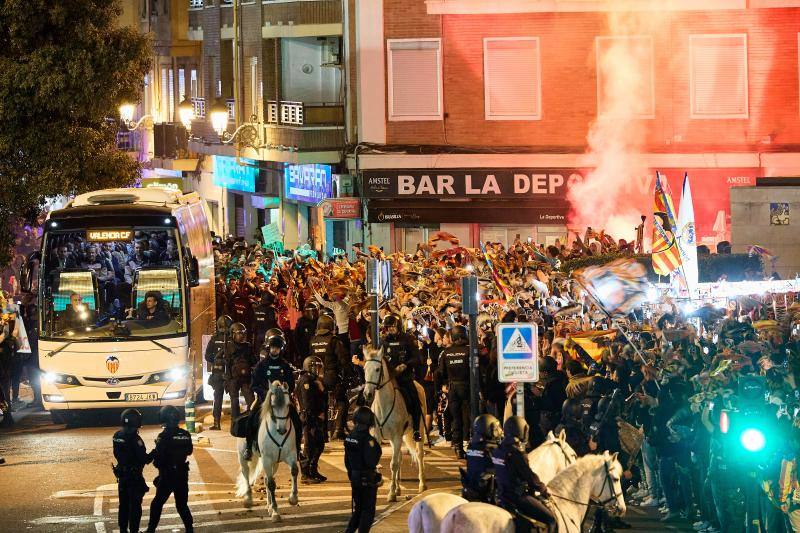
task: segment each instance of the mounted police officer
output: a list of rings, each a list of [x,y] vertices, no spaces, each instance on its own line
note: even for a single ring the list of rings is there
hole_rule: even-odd
[[[317,322],[316,335],[311,339],[310,346],[311,355],[319,358],[323,363],[324,372],[323,381],[327,391],[334,399],[338,411],[338,415],[335,424],[335,439],[343,439],[348,406],[346,391],[346,379],[351,363],[346,348],[342,342],[334,333],[334,320],[327,315],[321,315]]]
[[[492,454],[497,447],[502,436],[501,426],[498,420],[491,414],[483,414],[476,418],[473,425],[472,436],[466,454],[466,470],[462,470],[462,496],[471,501],[478,501],[488,503],[493,503],[494,474],[494,468],[492,460]]]
[[[528,426],[523,417],[513,416],[505,421],[503,428],[504,437],[499,447],[493,452],[492,459],[495,469],[495,476],[498,498],[502,506],[521,515],[515,522],[518,531],[530,531],[530,522],[523,517],[529,517],[546,524],[549,533],[556,532],[557,522],[549,508],[534,496],[537,491],[544,500],[549,497],[546,487],[529,467],[525,448],[528,438]]]
[[[303,363],[303,370],[297,382],[296,395],[300,408],[300,416],[303,423],[303,434],[305,441],[305,458],[301,463],[301,481],[308,483],[318,483],[328,479],[318,472],[318,461],[324,449],[325,439],[325,420],[327,397],[320,373],[323,366],[320,358],[316,356],[308,356]]]
[[[150,515],[147,532],[156,532],[163,507],[170,495],[174,495],[176,510],[181,518],[187,533],[191,533],[193,529],[193,518],[188,506],[188,482],[189,466],[187,460],[188,456],[192,454],[193,448],[190,432],[178,427],[182,416],[175,406],[165,406],[160,409],[160,419],[164,429],[156,439],[156,447],[152,453],[154,465],[160,473],[155,479],[156,493],[150,507]]]
[[[225,390],[225,362],[226,346],[230,339],[229,330],[233,322],[229,316],[223,315],[218,318],[216,324],[216,331],[210,340],[206,348],[205,359],[209,366],[211,373],[208,379],[208,383],[214,390],[213,408],[212,410],[214,422],[209,430],[219,430],[222,412],[223,397]]]
[[[240,392],[245,397],[246,405],[251,406],[254,400],[254,395],[250,387],[252,369],[256,361],[250,344],[247,340],[247,328],[241,323],[237,322],[230,327],[230,334],[231,338],[226,347],[225,357],[226,365],[226,387],[231,399],[231,425],[240,416],[239,396]]]
[[[382,344],[387,363],[396,379],[401,393],[412,417],[413,433],[414,440],[418,442],[421,440],[420,428],[421,414],[421,408],[420,401],[413,377],[415,368],[420,364],[420,356],[415,340],[402,331],[401,318],[392,314],[385,317],[383,324],[385,334]]]
[[[149,490],[142,475],[143,467],[153,460],[146,451],[145,444],[137,432],[142,424],[142,415],[137,409],[126,409],[121,416],[122,428],[113,435],[113,451],[117,464],[113,469],[118,482],[119,511],[118,524],[122,533],[138,533],[142,512],[142,502],[144,494]]]
[[[382,452],[380,444],[370,433],[370,428],[376,424],[374,415],[368,407],[362,406],[357,409],[353,416],[354,429],[346,438],[344,443],[345,453],[345,463],[352,490],[353,512],[345,532],[350,533],[356,532],[365,533],[370,530],[374,518],[378,486],[381,484],[381,477],[376,468],[379,462]]]
[[[317,327],[317,322],[319,315],[319,306],[314,302],[308,302],[304,307],[302,316],[298,320],[295,327],[295,345],[300,360],[303,360],[310,355],[310,343],[312,338],[315,334]]]
[[[275,335],[267,339],[260,352],[261,358],[253,371],[252,377],[251,388],[256,395],[257,399],[248,419],[248,429],[246,439],[245,459],[250,460],[252,453],[252,445],[257,436],[260,420],[259,416],[261,405],[272,382],[277,381],[287,384],[290,395],[295,390],[294,368],[284,358],[286,343],[285,338],[281,335]],[[301,423],[294,404],[290,404],[289,417],[295,429],[296,442],[298,453],[300,449],[301,435],[300,431]]]
[[[447,385],[448,405],[452,419],[452,443],[454,451],[459,459],[464,459],[465,455],[463,447],[465,409],[469,404],[469,350],[467,332],[463,326],[458,325],[453,327],[450,333],[453,344],[442,351],[439,357],[439,369],[441,381]]]

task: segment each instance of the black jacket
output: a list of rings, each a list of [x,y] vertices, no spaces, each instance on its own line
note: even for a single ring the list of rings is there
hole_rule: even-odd
[[[350,481],[354,486],[371,487],[376,486],[379,479],[376,468],[379,462],[382,452],[380,444],[368,431],[355,430],[346,437],[344,442],[345,458],[345,463]]]
[[[530,468],[525,453],[515,446],[505,441],[493,452],[492,459],[495,469],[495,476],[499,498],[512,502],[525,495],[531,495],[535,490],[547,496],[547,488]]]
[[[156,446],[153,452],[153,459],[154,465],[159,471],[160,475],[188,474],[188,469],[187,457],[193,453],[193,446],[191,436],[189,432],[179,427],[165,427],[156,439]]]
[[[268,356],[258,362],[253,371],[252,376],[251,388],[262,400],[271,383],[276,380],[288,384],[290,394],[294,391],[295,385],[293,367],[281,356],[275,358]]]

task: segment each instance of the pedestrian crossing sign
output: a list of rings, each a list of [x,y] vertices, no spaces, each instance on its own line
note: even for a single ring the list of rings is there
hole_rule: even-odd
[[[498,356],[498,374],[500,382],[538,382],[538,332],[536,324],[522,323],[498,324],[496,333]]]

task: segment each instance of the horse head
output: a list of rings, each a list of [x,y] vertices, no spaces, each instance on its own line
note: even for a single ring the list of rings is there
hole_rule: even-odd
[[[598,466],[593,473],[594,474],[591,494],[592,500],[603,506],[608,506],[611,513],[618,516],[624,515],[626,511],[626,506],[620,481],[623,473],[623,468],[617,459],[618,453],[609,454],[607,450],[601,455],[596,456],[602,459]]]
[[[265,401],[267,408],[266,410],[272,422],[277,426],[276,429],[279,435],[285,435],[289,430],[289,409],[290,405],[289,396],[288,385],[275,380],[270,385]]]
[[[367,404],[368,405],[372,404],[376,391],[383,387],[390,378],[384,364],[383,353],[382,349],[366,345],[363,347],[365,383],[363,390],[363,394]]]
[[[559,446],[564,455],[566,463],[566,467],[576,462],[578,457],[575,451],[566,440],[566,433],[563,427],[557,436],[551,432],[548,433],[547,440],[555,445]]]

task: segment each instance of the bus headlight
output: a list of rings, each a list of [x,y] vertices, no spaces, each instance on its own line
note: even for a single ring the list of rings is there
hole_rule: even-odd
[[[60,374],[51,372],[47,372],[43,374],[42,378],[45,383],[52,384],[60,384],[77,385],[78,381],[76,377],[69,375]]]
[[[187,368],[184,366],[178,366],[166,371],[156,373],[151,375],[145,384],[155,384],[163,382],[173,382],[178,381],[186,377],[187,373]]]

